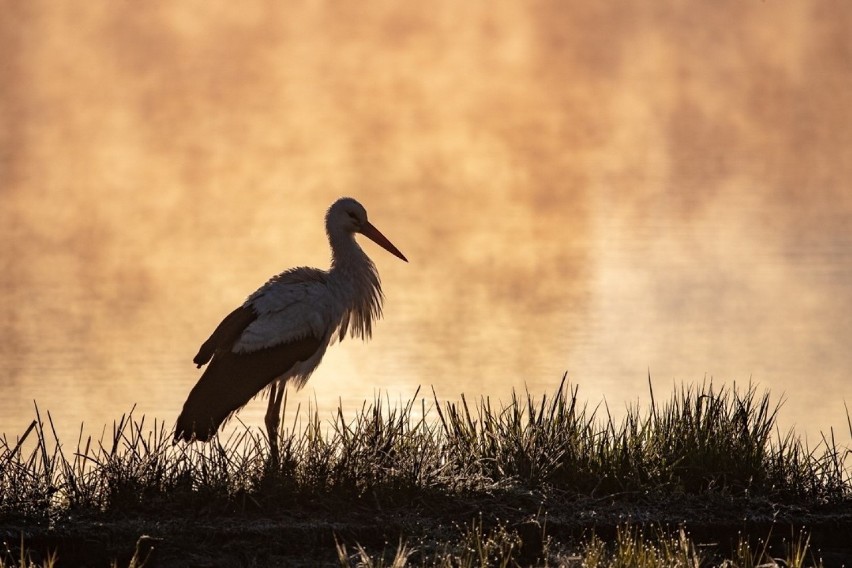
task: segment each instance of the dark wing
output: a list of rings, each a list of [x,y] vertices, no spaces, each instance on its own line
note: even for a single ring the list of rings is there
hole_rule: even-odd
[[[312,336],[248,353],[235,353],[229,350],[214,349],[215,357],[191,392],[177,421],[175,439],[207,441],[227,417],[243,406],[274,380],[286,373],[298,362],[309,359],[320,347],[321,341]],[[233,312],[219,327],[205,346],[215,337]],[[196,362],[207,354],[203,345],[202,350],[196,358]]]
[[[210,361],[216,352],[229,351],[247,326],[258,317],[257,313],[250,307],[244,305],[237,308],[224,318],[208,339],[203,343],[193,361],[199,368]]]

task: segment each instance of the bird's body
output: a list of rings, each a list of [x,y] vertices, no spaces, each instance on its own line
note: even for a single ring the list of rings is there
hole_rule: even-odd
[[[217,430],[221,423],[267,386],[272,386],[267,422],[272,442],[271,420],[276,428],[284,382],[290,381],[298,388],[303,386],[322,359],[328,346],[348,334],[366,339],[371,335],[373,321],[381,316],[383,295],[376,267],[353,238],[355,232],[362,233],[402,259],[407,260],[386,238],[367,221],[366,210],[352,198],[342,198],[333,204],[326,215],[326,229],[332,251],[332,264],[328,271],[304,267],[290,269],[270,279],[224,319],[200,349],[193,362],[200,366],[211,363],[191,392],[177,421],[175,439],[206,441]]]

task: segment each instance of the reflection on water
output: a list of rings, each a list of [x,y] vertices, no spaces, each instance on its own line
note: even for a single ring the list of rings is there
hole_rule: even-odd
[[[648,371],[659,393],[678,380],[754,381],[788,399],[781,417],[812,437],[832,424],[845,436],[843,398],[850,399],[852,308],[848,181],[852,178],[852,107],[847,5],[677,5],[653,10],[545,2],[522,6],[384,3],[355,5],[241,3],[239,7],[151,2],[130,13],[105,0],[71,8],[35,1],[14,6],[0,25],[0,49],[8,79],[0,93],[0,264],[0,355],[4,368],[0,432],[21,433],[31,418],[33,398],[71,431],[83,420],[95,431],[137,403],[138,411],[172,422],[198,374],[190,359],[220,318],[270,275],[292,265],[327,265],[328,252],[322,227],[323,211],[337,196],[351,194],[367,205],[372,219],[412,260],[407,266],[365,242],[383,277],[387,313],[369,344],[337,344],[295,402],[354,408],[378,391],[406,399],[420,385],[431,385],[446,399],[464,393],[506,398],[513,387],[552,391],[565,371],[593,404],[605,397],[613,409],[646,398]],[[259,425],[263,404],[254,402],[239,416]]]

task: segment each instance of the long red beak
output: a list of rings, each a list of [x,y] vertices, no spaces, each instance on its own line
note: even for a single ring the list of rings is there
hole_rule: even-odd
[[[407,258],[376,228],[368,222],[365,222],[360,231],[364,235],[389,252],[393,254],[402,260],[408,262]]]

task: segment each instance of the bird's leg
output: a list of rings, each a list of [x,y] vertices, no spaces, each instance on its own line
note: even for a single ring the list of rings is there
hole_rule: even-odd
[[[270,464],[273,469],[277,471],[280,457],[279,454],[278,437],[280,421],[280,412],[284,391],[284,385],[282,385],[276,380],[271,384],[267,411],[265,417],[265,421],[270,447]]]

